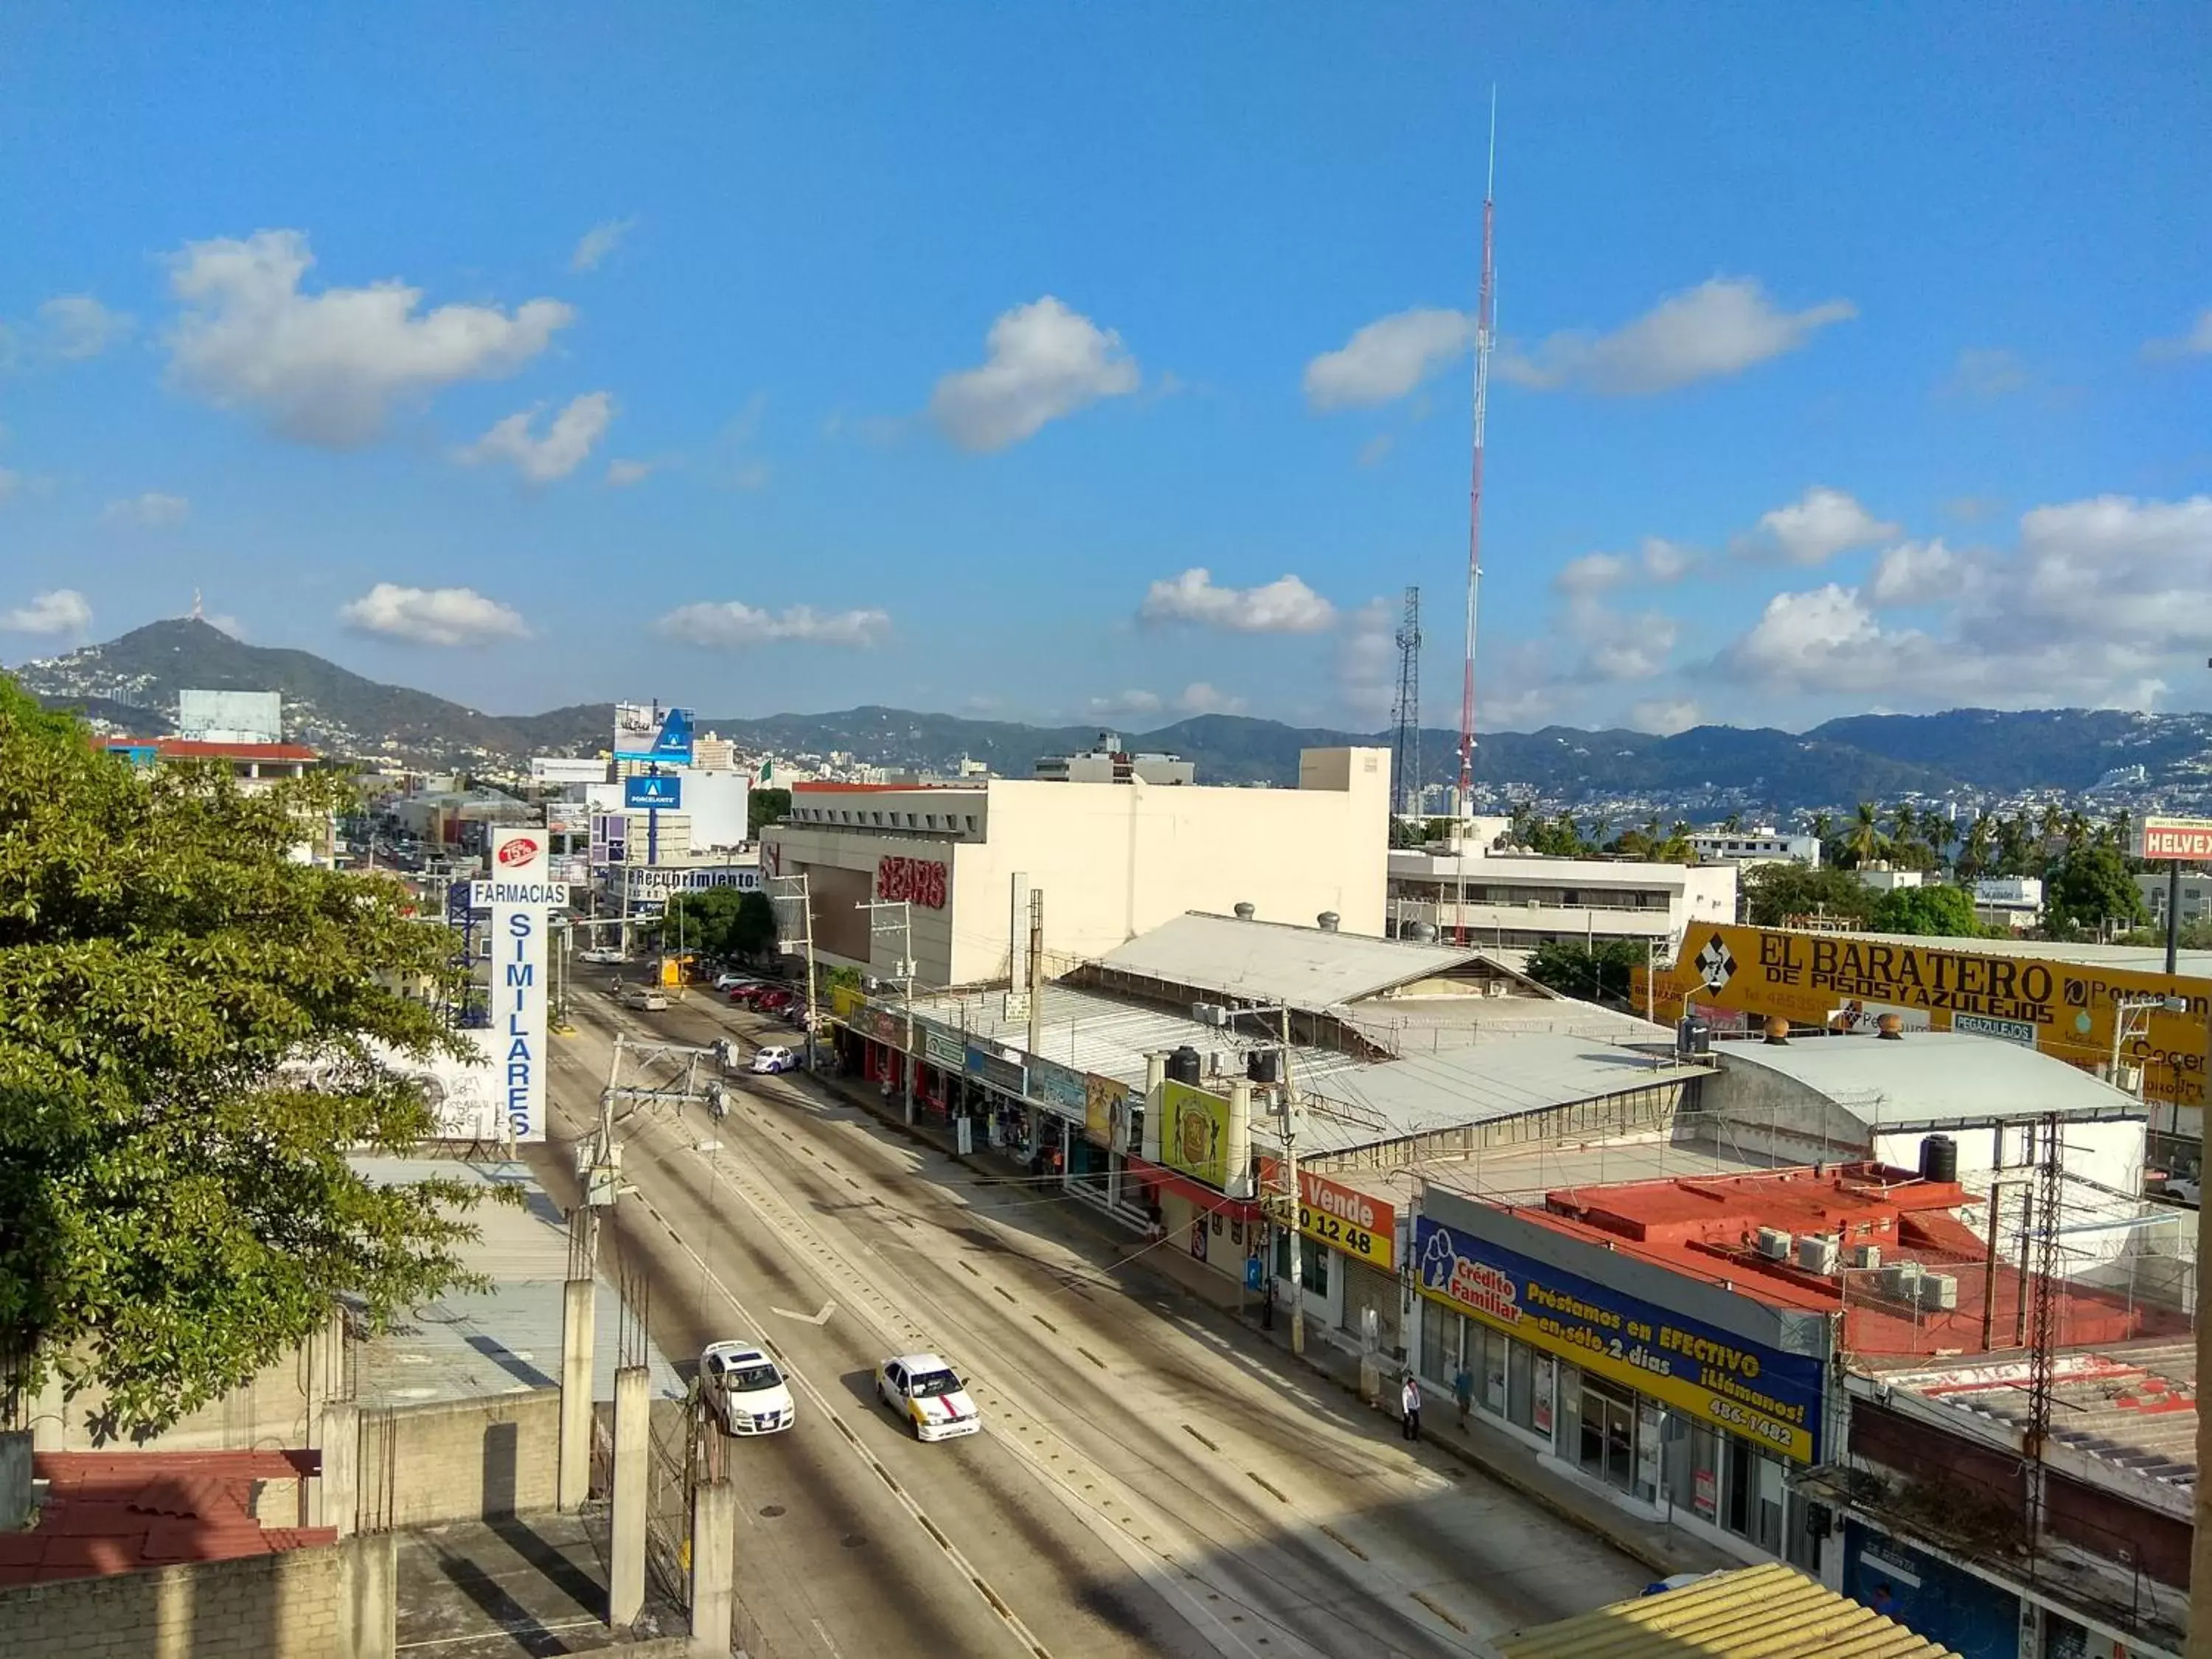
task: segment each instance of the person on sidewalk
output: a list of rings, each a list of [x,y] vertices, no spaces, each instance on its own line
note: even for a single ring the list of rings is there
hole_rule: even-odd
[[[1457,1426],[1463,1431],[1467,1425],[1471,1407],[1473,1382],[1471,1372],[1465,1364],[1462,1364],[1455,1372],[1453,1382],[1457,1416]]]
[[[1418,1442],[1419,1436],[1419,1419],[1421,1399],[1418,1381],[1410,1370],[1405,1376],[1401,1394],[1402,1437],[1407,1442]]]

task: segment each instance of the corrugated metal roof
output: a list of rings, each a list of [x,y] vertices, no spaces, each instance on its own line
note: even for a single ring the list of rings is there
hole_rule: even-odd
[[[1414,980],[1442,975],[1477,962],[1481,951],[1321,930],[1311,925],[1295,925],[1188,912],[1133,939],[1099,959],[1103,968],[1243,1000],[1285,1004],[1300,1010],[1325,1010],[1370,997]]]
[[[1504,1659],[1959,1659],[1956,1654],[1784,1565],[1778,1563],[1719,1573],[1677,1589],[1610,1605],[1577,1617],[1506,1637],[1498,1644]]]
[[[1820,1091],[1875,1130],[2045,1114],[2145,1114],[2141,1105],[2085,1070],[2023,1046],[1964,1032],[1911,1031],[1895,1042],[1864,1036],[1793,1037],[1787,1044],[1729,1041],[1715,1045],[1723,1067],[1748,1066],[1774,1071]]]
[[[525,1206],[481,1202],[468,1217],[483,1238],[465,1251],[465,1263],[493,1281],[486,1291],[454,1291],[410,1311],[394,1329],[362,1345],[359,1359],[359,1403],[365,1407],[394,1406],[520,1392],[558,1385],[568,1238],[564,1218],[523,1164],[362,1156],[350,1161],[367,1179],[377,1184],[398,1184],[435,1176],[522,1190]],[[619,1295],[603,1273],[594,1297],[594,1398],[611,1398],[618,1356]],[[685,1387],[658,1346],[647,1342],[652,1390],[659,1397],[683,1398]]]

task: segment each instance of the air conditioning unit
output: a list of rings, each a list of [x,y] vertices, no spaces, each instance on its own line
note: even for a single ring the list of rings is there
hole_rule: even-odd
[[[1882,1268],[1881,1281],[1885,1292],[1893,1298],[1906,1302],[1917,1300],[1919,1280],[1922,1275],[1922,1265],[1916,1261],[1903,1261]]]
[[[1832,1237],[1823,1234],[1801,1236],[1796,1241],[1797,1263],[1801,1269],[1815,1273],[1832,1274],[1837,1271],[1839,1254],[1836,1242]]]
[[[1191,1006],[1191,1018],[1196,1023],[1218,1028],[1228,1025],[1230,1018],[1229,1012],[1224,1006],[1198,1001]]]
[[[1862,1243],[1853,1247],[1851,1253],[1851,1265],[1858,1270],[1879,1268],[1881,1263],[1881,1251],[1880,1246],[1871,1243]]]
[[[1791,1234],[1784,1230],[1762,1226],[1759,1231],[1756,1248],[1759,1255],[1771,1260],[1785,1261],[1790,1257],[1793,1241]]]
[[[1509,993],[1506,982],[1501,980],[1493,980],[1486,983],[1485,994],[1491,998],[1503,998]]]
[[[1925,1272],[1918,1279],[1918,1305],[1928,1310],[1954,1310],[1958,1304],[1958,1282],[1955,1275],[1939,1272]]]

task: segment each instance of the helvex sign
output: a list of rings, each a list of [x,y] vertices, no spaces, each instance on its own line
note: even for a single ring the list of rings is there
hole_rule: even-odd
[[[2142,823],[2142,856],[2147,859],[2178,861],[2212,861],[2212,820],[2146,816]]]

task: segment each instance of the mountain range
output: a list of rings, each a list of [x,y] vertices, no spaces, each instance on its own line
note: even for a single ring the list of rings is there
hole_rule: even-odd
[[[2036,790],[2085,793],[2116,769],[2142,767],[2142,780],[2119,786],[2121,798],[2181,806],[2212,803],[2212,715],[2073,709],[2011,713],[1962,708],[1929,715],[1869,714],[1835,720],[1804,732],[1706,725],[1675,735],[1557,727],[1482,735],[1476,774],[1486,787],[1525,789],[1559,805],[1637,804],[1657,811],[1778,811],[1911,797],[2009,796]],[[515,774],[532,754],[594,754],[606,746],[612,706],[581,703],[532,715],[494,715],[413,690],[376,683],[307,652],[248,645],[196,618],[157,622],[101,644],[18,665],[14,677],[50,706],[76,708],[106,729],[154,736],[173,730],[179,689],[275,690],[283,697],[287,736],[339,757],[389,764]],[[1036,757],[1090,747],[1100,732],[1097,723],[1047,727],[871,706],[825,714],[699,719],[745,751],[798,758],[841,753],[862,764],[949,770],[964,756],[1002,775],[1027,776]],[[1302,747],[1390,743],[1390,733],[1295,727],[1262,719],[1210,714],[1122,738],[1128,749],[1171,751],[1195,763],[1201,782],[1294,784]],[[1430,729],[1420,733],[1421,776],[1444,783],[1456,772],[1456,733]]]

